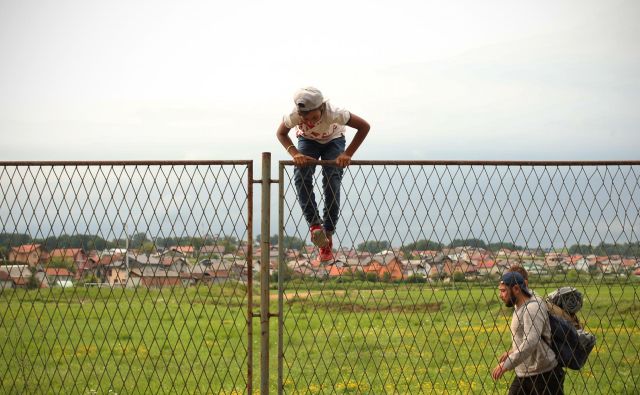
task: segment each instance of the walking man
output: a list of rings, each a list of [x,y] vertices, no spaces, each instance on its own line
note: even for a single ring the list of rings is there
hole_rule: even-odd
[[[511,271],[504,274],[498,288],[501,299],[507,307],[514,307],[510,328],[512,336],[512,344],[510,349],[499,357],[499,362],[492,372],[492,378],[496,380],[500,379],[506,371],[514,369],[516,375],[509,389],[509,395],[521,394],[526,395],[532,394],[541,395],[563,395],[564,370],[558,364],[554,351],[550,348],[547,342],[551,337],[551,333],[546,303],[532,293],[527,286],[524,277],[516,271]]]

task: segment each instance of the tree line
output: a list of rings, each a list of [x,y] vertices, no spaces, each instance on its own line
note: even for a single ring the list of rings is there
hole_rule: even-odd
[[[467,247],[478,248],[495,252],[504,248],[511,250],[523,250],[526,248],[508,242],[488,243],[482,240],[474,238],[468,239],[455,239],[449,243],[442,243],[424,239],[401,246],[400,249],[407,254],[413,251],[424,251],[426,250],[439,251],[445,248]],[[357,245],[357,250],[363,252],[377,253],[392,248],[391,243],[387,241],[366,241]]]
[[[473,238],[471,239],[456,239],[447,244],[428,240],[421,240],[404,245],[399,249],[408,255],[413,251],[422,251],[426,250],[439,251],[445,248],[468,247],[479,248],[496,253],[503,248],[513,251],[522,251],[528,248],[507,242],[487,243],[482,240]],[[576,244],[561,250],[564,252],[571,254],[607,256],[619,255],[625,257],[640,257],[640,241],[618,244],[606,243],[600,243],[596,245],[584,244]],[[361,252],[367,252],[375,254],[392,248],[390,241],[366,241],[357,245],[357,250]],[[539,248],[533,248],[537,254],[543,255],[544,251]]]
[[[81,248],[86,251],[93,250],[102,250],[114,248],[125,248],[127,242],[121,238],[108,240],[96,235],[85,235],[81,234],[71,235],[50,236],[45,238],[32,238],[29,234],[0,233],[0,256],[6,256],[10,248],[24,244],[41,244],[45,250],[49,251],[58,248]],[[227,252],[235,252],[241,243],[237,238],[232,236],[206,237],[158,237],[153,240],[144,232],[139,232],[131,236],[129,240],[129,248],[152,252],[159,248],[167,248],[173,246],[192,246],[197,250],[204,246],[224,246]],[[412,251],[421,251],[428,250],[439,251],[445,248],[467,247],[480,248],[492,252],[496,252],[504,248],[514,251],[521,251],[526,248],[509,242],[488,243],[479,239],[472,238],[468,239],[455,239],[449,243],[445,243],[423,239],[400,246],[400,250],[408,254]],[[586,244],[576,244],[564,249],[566,253],[572,254],[606,256],[619,255],[626,257],[640,257],[640,241],[620,244],[600,243],[596,245]],[[375,254],[392,248],[391,242],[384,240],[370,240],[357,244],[356,251]],[[301,250],[308,243],[300,238],[286,235],[282,243],[284,248]],[[278,244],[278,235],[272,235],[269,240],[272,245]],[[254,239],[260,242],[260,234]]]
[[[98,235],[87,235],[83,234],[69,235],[51,236],[44,238],[32,238],[29,234],[0,233],[0,254],[6,256],[10,248],[25,244],[41,244],[45,250],[49,251],[60,248],[80,248],[86,251],[95,250],[102,250],[114,248],[125,248],[127,244],[125,238],[117,238],[110,240],[106,240]],[[167,248],[173,246],[193,246],[196,250],[204,246],[212,246],[216,245],[225,247],[225,251],[234,252],[238,247],[239,243],[237,238],[231,236],[213,237],[171,237],[163,238],[159,237],[153,240],[144,232],[139,232],[130,236],[129,241],[129,248],[134,249],[145,250],[160,248]]]

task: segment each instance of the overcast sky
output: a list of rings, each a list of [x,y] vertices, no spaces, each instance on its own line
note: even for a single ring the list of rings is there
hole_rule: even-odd
[[[273,151],[275,160],[288,158],[274,136],[282,115],[292,109],[292,93],[301,86],[315,85],[336,105],[347,109],[371,122],[371,133],[354,159],[514,159],[551,160],[640,159],[640,1],[549,1],[330,1],[305,3],[298,1],[172,1],[4,0],[0,2],[0,132],[1,160],[258,159],[262,151]]]

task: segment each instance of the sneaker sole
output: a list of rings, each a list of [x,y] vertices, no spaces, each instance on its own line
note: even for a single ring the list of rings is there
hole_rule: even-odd
[[[312,243],[316,246],[320,248],[321,248],[327,245],[328,241],[328,239],[325,234],[323,230],[317,230],[313,232],[312,231],[311,237]]]
[[[331,259],[324,260],[320,259],[320,263],[323,264],[331,264],[335,263],[335,260],[333,256]]]

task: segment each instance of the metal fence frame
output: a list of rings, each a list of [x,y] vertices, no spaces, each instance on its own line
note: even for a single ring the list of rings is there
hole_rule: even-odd
[[[56,176],[54,169],[62,169],[61,172],[70,178],[80,176],[81,186],[87,181],[90,185],[91,181],[84,179],[93,174],[89,169],[96,167],[96,172],[104,176],[106,184],[106,177],[101,170],[119,168],[121,173],[116,173],[116,177],[129,174],[125,169],[133,169],[131,173],[136,173],[137,169],[153,168],[164,169],[168,168],[167,173],[159,170],[162,175],[169,179],[173,169],[178,168],[186,169],[192,167],[196,169],[214,167],[235,169],[237,167],[244,169],[241,173],[245,173],[243,177],[243,187],[246,191],[246,196],[238,198],[245,199],[246,209],[246,240],[239,240],[247,243],[246,274],[247,281],[245,314],[246,318],[246,368],[244,378],[240,381],[246,381],[245,392],[253,393],[254,380],[253,341],[253,327],[254,317],[261,317],[254,312],[253,277],[253,200],[253,184],[261,182],[253,179],[253,161],[249,160],[194,160],[172,161],[159,160],[149,161],[141,161],[18,161],[0,162],[3,177],[8,175],[5,169],[9,168],[20,169],[26,169],[24,173],[31,177],[31,182],[35,184],[37,178]],[[45,393],[63,393],[71,389],[56,388],[51,381],[47,383],[45,378],[41,383],[40,390]],[[80,393],[104,393],[100,390],[93,390],[86,388]],[[97,283],[97,288],[119,288],[114,285],[105,286],[101,283]],[[58,191],[59,183],[54,185],[53,190],[48,191],[53,196],[53,192]],[[12,183],[24,181],[21,179],[16,181],[11,174],[9,177]],[[148,192],[147,188],[140,188],[138,192]],[[119,390],[111,388],[108,393],[115,393]],[[180,392],[191,392],[186,388],[182,388]],[[8,219],[4,218],[1,223],[5,225]],[[50,171],[42,171],[43,168],[50,168]],[[78,387],[73,386],[73,391],[78,391]],[[15,189],[14,185],[10,185],[6,187]],[[193,177],[194,173],[190,173],[187,177]],[[109,177],[115,174],[108,172]],[[125,211],[132,207],[124,207]],[[137,391],[142,390],[136,385]],[[85,288],[91,285],[85,283]],[[144,392],[151,389],[148,386]],[[77,171],[84,168],[84,172]],[[17,391],[16,387],[11,391]],[[178,387],[172,389],[178,391]],[[31,341],[36,341],[32,337]],[[3,226],[2,231],[6,230]],[[13,207],[13,203],[9,206]]]
[[[457,168],[473,166],[488,167],[532,167],[555,168],[575,166],[579,167],[608,166],[640,166],[640,161],[383,161],[352,161],[350,168],[368,166],[441,166]],[[283,241],[285,240],[285,214],[290,215],[284,203],[286,199],[286,189],[291,188],[291,184],[287,185],[286,181],[292,181],[285,176],[285,169],[294,165],[293,161],[279,161],[279,211],[278,224],[280,248],[278,267],[280,273],[284,273],[287,267],[284,257]],[[278,365],[277,390],[279,394],[284,393],[284,360],[285,356],[284,343],[284,323],[285,289],[283,276],[278,276]],[[309,163],[313,165],[334,165],[335,161],[326,161],[318,160]],[[321,210],[322,196],[318,186],[319,182],[316,175],[315,188],[320,201],[318,206]],[[323,391],[333,393],[337,392],[336,388],[329,388]],[[296,206],[297,202],[289,203],[288,208]],[[297,225],[301,227],[305,223],[304,219]],[[299,233],[306,236],[306,229]],[[361,387],[356,387],[356,391],[361,391]],[[637,317],[635,322],[640,322]],[[444,393],[449,393],[445,388]],[[635,387],[636,392],[639,387]],[[301,291],[305,290],[303,286]],[[634,388],[629,390],[633,392]]]
[[[270,364],[274,362],[270,355],[270,347],[274,346],[270,338],[270,318],[277,318],[277,342],[276,346],[277,376],[275,386],[278,393],[284,393],[283,379],[285,375],[283,360],[284,356],[285,286],[284,276],[278,276],[277,312],[270,311],[269,250],[270,246],[269,237],[271,226],[271,184],[279,183],[278,198],[278,237],[281,242],[278,252],[278,267],[281,274],[285,269],[283,241],[285,234],[285,195],[286,184],[285,169],[293,165],[292,161],[280,161],[278,179],[271,179],[271,158],[269,153],[262,153],[262,179],[253,179],[253,161],[67,161],[45,162],[36,161],[0,162],[0,169],[8,167],[115,167],[184,166],[246,166],[247,230],[248,256],[246,322],[247,350],[246,393],[254,393],[253,344],[253,318],[260,317],[260,393],[269,393],[273,388],[273,376],[270,371]],[[556,167],[579,166],[640,166],[640,161],[352,161],[352,168],[370,166],[437,166],[452,167],[469,166]],[[261,244],[262,250],[260,271],[260,312],[254,311],[253,276],[253,199],[253,184],[261,184]],[[321,165],[334,163],[326,161],[316,161],[312,164]],[[54,391],[51,387],[44,391]],[[187,388],[182,392],[189,392]]]

